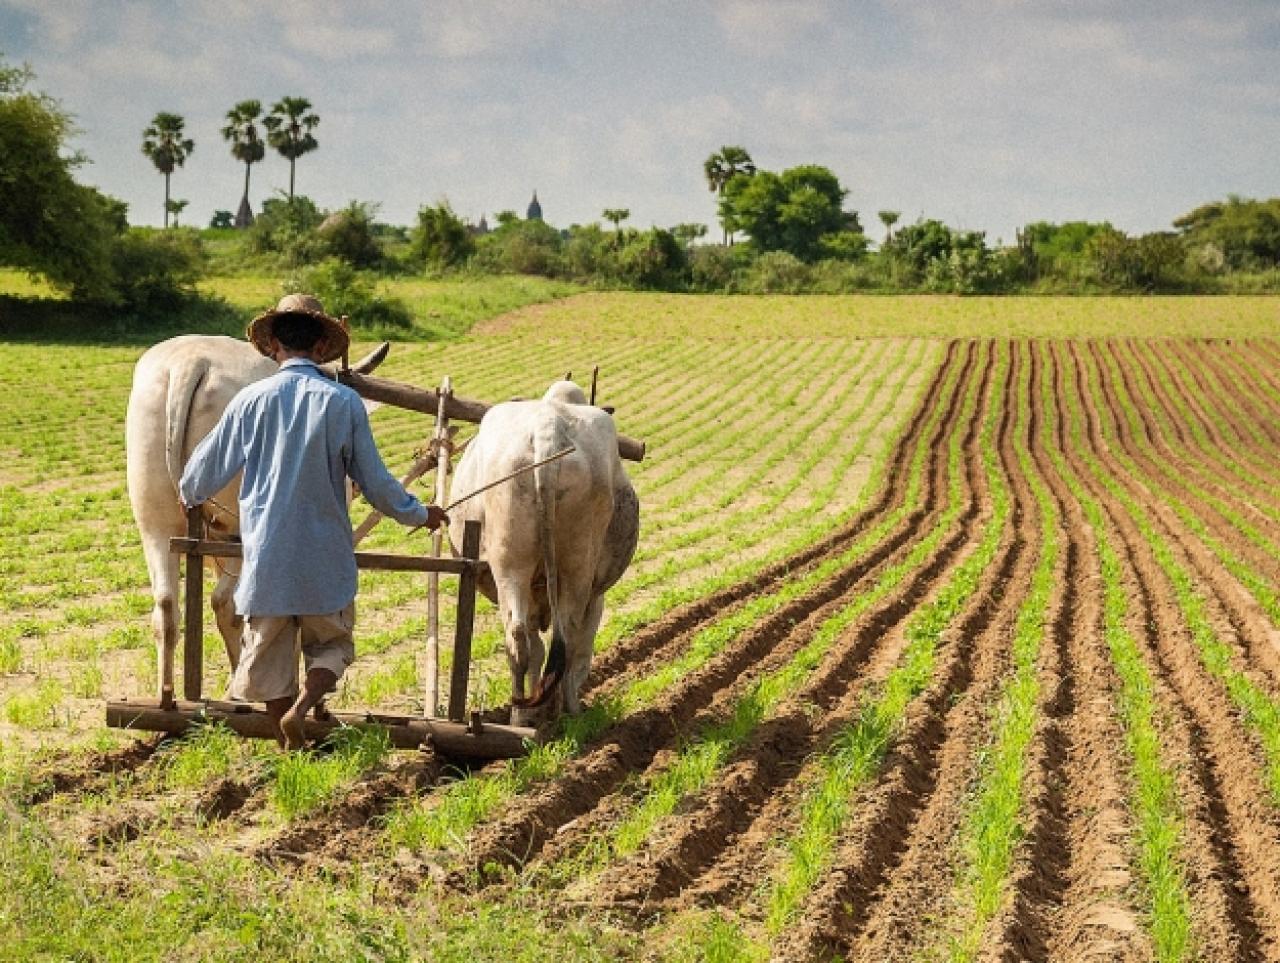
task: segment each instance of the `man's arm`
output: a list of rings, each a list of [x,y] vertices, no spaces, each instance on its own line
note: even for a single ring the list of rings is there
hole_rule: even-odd
[[[434,529],[443,521],[443,513],[434,505],[430,511],[387,470],[374,442],[367,414],[362,403],[355,401],[351,405],[353,424],[352,454],[348,468],[348,473],[372,505],[383,514],[407,526],[419,526],[435,522],[429,526]]]
[[[233,403],[224,412],[214,429],[199,443],[185,467],[179,485],[179,494],[183,504],[189,507],[203,503],[228,484],[244,466],[245,456],[239,437],[239,407]]]

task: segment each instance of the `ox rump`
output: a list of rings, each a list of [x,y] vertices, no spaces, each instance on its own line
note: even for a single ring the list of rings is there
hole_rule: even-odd
[[[479,555],[490,567],[479,575],[478,588],[499,608],[513,685],[512,724],[526,724],[533,708],[550,702],[573,715],[581,711],[579,695],[589,670],[595,636],[602,617],[605,591],[618,581],[634,556],[639,531],[639,503],[620,460],[619,439],[611,414],[588,403],[582,389],[570,381],[554,383],[541,400],[498,403],[486,412],[458,467],[453,486],[450,537],[456,552],[467,521],[481,522],[482,541]],[[468,496],[496,478],[535,464],[570,447],[576,450],[468,500]],[[551,629],[550,647],[545,649],[541,633]]]

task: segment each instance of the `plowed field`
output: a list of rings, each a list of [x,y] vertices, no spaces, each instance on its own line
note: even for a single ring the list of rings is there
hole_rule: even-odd
[[[103,734],[95,725],[101,691],[145,691],[150,672],[144,576],[123,500],[118,432],[132,351],[98,348],[94,410],[60,404],[52,391],[4,435],[0,640],[14,654],[0,689],[6,737],[0,938],[16,958],[597,959],[1280,960],[1280,348],[1274,340],[718,340],[559,342],[514,333],[432,350],[395,349],[390,375],[424,383],[447,370],[468,396],[527,394],[564,369],[601,364],[622,431],[649,440],[650,460],[633,470],[644,511],[640,558],[613,595],[581,716],[557,726],[528,758],[466,773],[429,754],[391,754],[368,737],[293,760],[213,731],[169,743]],[[415,706],[422,587],[405,576],[362,582],[364,655],[341,697],[348,705]],[[495,707],[507,696],[492,612],[481,630],[475,700]],[[375,415],[380,447],[402,465],[422,429],[412,416]],[[0,371],[5,392],[38,392],[13,363]],[[210,638],[208,687],[225,681]],[[389,530],[380,545],[411,547]]]

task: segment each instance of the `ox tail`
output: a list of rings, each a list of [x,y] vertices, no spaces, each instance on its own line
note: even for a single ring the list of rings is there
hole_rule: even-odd
[[[167,467],[176,495],[185,465],[184,453],[193,400],[208,372],[209,362],[203,358],[192,364],[182,366],[170,372],[166,398],[166,440],[165,455]]]
[[[567,664],[567,650],[558,610],[558,572],[554,541],[556,504],[553,472],[558,473],[560,466],[555,462],[537,467],[533,472],[537,519],[551,620],[552,636],[543,673],[538,687],[531,695],[526,704],[535,707],[545,704],[555,693],[565,673]],[[535,432],[534,447],[534,459],[540,460],[550,454],[554,448],[540,444],[542,439]]]

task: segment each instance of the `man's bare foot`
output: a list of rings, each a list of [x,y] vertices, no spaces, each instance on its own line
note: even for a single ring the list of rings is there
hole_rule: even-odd
[[[298,707],[294,706],[285,713],[280,722],[280,726],[285,742],[285,748],[294,750],[305,748],[305,723],[306,709],[298,713]]]

